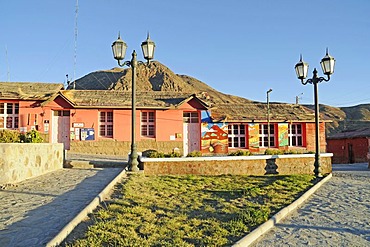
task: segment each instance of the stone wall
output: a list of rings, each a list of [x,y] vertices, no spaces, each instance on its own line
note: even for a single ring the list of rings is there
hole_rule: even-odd
[[[176,175],[187,174],[210,175],[219,175],[223,174],[240,175],[258,175],[276,174],[281,175],[304,174],[314,174],[314,154],[304,154],[300,155],[267,155],[245,156],[207,157],[185,158],[163,158],[165,159],[147,158],[143,157],[141,160],[145,175]],[[325,174],[331,173],[332,169],[331,159],[332,155],[331,153],[321,154],[321,159],[322,173]]]
[[[48,172],[63,168],[64,156],[63,144],[59,143],[55,144],[45,143],[0,143],[0,185],[19,182],[23,180],[44,174]]]
[[[127,156],[131,149],[131,142],[119,141],[111,139],[105,139],[107,140],[91,141],[71,141],[70,146],[70,151],[74,153],[94,154],[113,155],[127,157]],[[168,153],[172,152],[176,148],[183,150],[183,141],[157,141],[150,139],[137,141],[137,152],[144,152],[148,150],[155,150],[159,152]]]

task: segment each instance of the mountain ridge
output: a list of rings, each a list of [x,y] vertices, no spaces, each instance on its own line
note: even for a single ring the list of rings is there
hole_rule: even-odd
[[[259,102],[236,96],[223,93],[213,88],[207,84],[191,76],[177,74],[172,71],[166,66],[155,60],[148,65],[138,64],[136,71],[137,75],[136,80],[136,86],[138,91],[155,91],[185,93],[191,93],[196,95],[211,107],[219,105],[219,106],[227,104],[240,106],[248,104],[265,104],[265,102]],[[355,106],[345,107],[336,107],[320,104],[320,118],[330,121],[326,123],[326,133],[328,136],[343,131],[356,129],[370,126],[370,103]],[[75,89],[86,90],[114,90],[131,91],[132,68],[116,68],[118,67],[107,70],[95,71],[77,80]],[[278,103],[270,102],[270,108],[274,104],[291,105],[293,110],[293,105],[286,103]],[[313,105],[301,105],[311,110],[315,110]],[[279,105],[276,110],[275,114],[279,115]],[[260,110],[265,112],[264,108]]]

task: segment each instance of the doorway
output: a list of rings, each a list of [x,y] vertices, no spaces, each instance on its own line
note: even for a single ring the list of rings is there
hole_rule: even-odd
[[[64,145],[64,149],[69,151],[70,147],[70,111],[68,110],[55,110],[54,112],[53,110],[52,125],[52,143],[63,143]]]
[[[199,151],[200,149],[200,131],[199,116],[198,112],[184,112],[183,115],[183,137],[184,135],[183,142],[183,152],[184,156],[186,156],[190,153],[194,151]]]
[[[353,144],[348,143],[348,160],[350,164],[351,164],[355,163],[354,154],[353,148]]]

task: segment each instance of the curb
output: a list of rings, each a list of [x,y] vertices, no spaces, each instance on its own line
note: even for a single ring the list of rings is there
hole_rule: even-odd
[[[125,176],[126,176],[126,171],[123,169],[101,192],[72,220],[65,226],[63,228],[55,237],[46,244],[46,247],[52,247],[57,246],[62,243],[63,240],[72,232],[75,227],[87,217],[89,213],[93,212],[100,203],[104,201],[104,197],[105,199],[111,192],[113,188],[118,182],[120,180]]]
[[[331,173],[323,179],[306,192],[299,198],[296,200],[291,204],[281,210],[264,223],[247,235],[234,244],[233,246],[237,247],[248,246],[258,239],[259,237],[267,232],[290,213],[295,210],[301,205],[314,193],[325,183],[332,177],[332,173]]]

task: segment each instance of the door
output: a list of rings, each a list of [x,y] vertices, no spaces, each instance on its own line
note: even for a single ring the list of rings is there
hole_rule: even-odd
[[[52,143],[63,143],[64,145],[64,149],[69,150],[70,148],[70,111],[60,110],[55,110],[57,111],[53,111],[52,126]]]
[[[354,156],[353,145],[349,143],[348,146],[348,153],[349,163],[351,164],[355,163]]]
[[[183,150],[184,156],[194,151],[199,151],[200,149],[200,129],[199,116],[198,112],[184,112],[183,117],[183,133],[184,137],[183,142]]]

